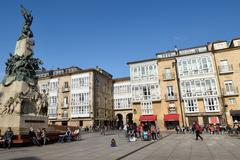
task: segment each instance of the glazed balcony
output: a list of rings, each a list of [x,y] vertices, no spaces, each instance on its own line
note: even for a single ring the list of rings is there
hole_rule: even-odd
[[[233,73],[233,65],[232,64],[230,65],[222,65],[218,66],[219,74],[228,74]]]

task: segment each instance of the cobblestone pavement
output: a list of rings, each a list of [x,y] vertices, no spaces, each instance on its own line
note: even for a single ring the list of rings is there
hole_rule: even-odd
[[[0,149],[0,160],[73,160],[77,159],[86,160],[114,160],[118,159],[131,160],[176,160],[227,160],[240,160],[240,139],[236,137],[231,137],[224,135],[204,135],[204,141],[194,141],[194,135],[190,134],[181,135],[173,134],[156,142],[146,141],[128,142],[125,138],[121,138],[115,133],[111,132],[104,136],[99,135],[99,133],[92,133],[84,135],[82,141],[67,143],[58,143],[40,147],[33,146],[29,147],[25,147],[13,148],[9,150],[5,149]],[[111,138],[115,138],[118,146],[114,148],[110,147]],[[170,133],[166,133],[162,136],[165,136]]]
[[[184,134],[186,135],[178,134],[180,135],[174,134],[166,138],[165,138],[158,142],[153,144],[141,151],[136,152],[125,158],[124,160],[240,160],[240,137],[230,137],[226,135],[214,135],[204,134],[203,136],[204,140],[202,141],[200,140],[196,141],[194,135],[190,134]]]

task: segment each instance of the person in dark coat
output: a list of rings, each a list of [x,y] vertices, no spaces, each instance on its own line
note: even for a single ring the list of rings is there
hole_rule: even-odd
[[[202,133],[202,129],[200,125],[199,126],[198,122],[195,122],[194,126],[196,135],[196,140],[198,140],[198,136],[202,141],[203,139],[200,134]]]
[[[30,127],[29,136],[31,139],[34,145],[36,145],[40,146],[40,144],[37,138],[37,136],[35,132],[32,127]]]
[[[9,126],[8,128],[4,135],[4,147],[7,147],[9,150],[11,147],[12,139],[14,135],[13,132]]]

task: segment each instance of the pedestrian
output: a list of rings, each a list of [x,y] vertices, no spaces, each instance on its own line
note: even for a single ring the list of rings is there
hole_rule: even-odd
[[[37,136],[33,128],[31,126],[29,132],[29,137],[30,137],[34,145],[41,146],[37,138]]]
[[[101,135],[105,135],[105,127],[106,126],[102,125],[100,127],[100,133]]]
[[[196,135],[196,140],[198,140],[198,136],[202,141],[203,139],[200,134],[202,133],[202,129],[200,125],[199,126],[198,122],[195,122],[194,126]]]
[[[175,128],[177,135],[179,132],[179,127],[178,124]]]
[[[152,141],[157,141],[156,134],[156,129],[155,125],[151,125],[151,129],[150,129],[152,137]]]
[[[9,150],[11,147],[12,139],[14,135],[12,129],[11,131],[11,127],[8,127],[7,130],[4,135],[4,147],[7,147]]]

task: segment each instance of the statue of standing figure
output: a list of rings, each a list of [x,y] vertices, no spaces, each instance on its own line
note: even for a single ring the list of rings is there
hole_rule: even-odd
[[[39,93],[39,94],[36,100],[37,111],[37,115],[40,115],[42,112],[42,115],[47,115],[48,107],[48,98],[47,94],[45,90],[44,89],[42,94]]]
[[[33,34],[30,28],[31,25],[33,20],[33,16],[31,15],[31,11],[29,11],[21,5],[20,4],[21,10],[21,12],[25,20],[21,34],[20,38],[19,39],[19,40],[25,38],[32,38],[33,36]]]

